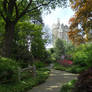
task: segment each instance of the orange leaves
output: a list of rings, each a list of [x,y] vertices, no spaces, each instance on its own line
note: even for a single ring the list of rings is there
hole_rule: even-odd
[[[84,43],[84,39],[81,34],[77,34],[79,33],[79,30],[76,29],[75,31],[70,30],[68,33],[70,41],[71,39],[73,43],[73,44],[78,45],[81,43]]]
[[[78,43],[84,43],[84,41],[90,41],[89,40],[89,33],[90,35],[89,30],[92,29],[92,18],[91,20],[92,16],[92,0],[70,0],[71,4],[71,9],[72,7],[74,11],[75,9],[75,13],[73,17],[72,18],[71,17],[69,21],[70,27],[70,31],[68,33],[69,37],[73,42],[73,43],[77,44],[76,43],[80,44]],[[85,38],[83,36],[86,35],[86,38],[85,39],[88,39],[86,40],[83,39]],[[82,34],[82,33],[86,33],[83,35]]]
[[[69,24],[73,22],[75,19],[75,17],[72,17],[71,19],[70,17]]]

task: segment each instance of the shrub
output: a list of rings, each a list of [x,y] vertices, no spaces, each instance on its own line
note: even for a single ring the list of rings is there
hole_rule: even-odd
[[[79,65],[72,65],[72,66],[66,69],[66,71],[73,73],[79,73],[83,72],[86,68],[87,67],[82,67]]]
[[[35,64],[37,69],[43,67],[47,66],[46,65],[45,63],[40,61],[37,61],[33,64]]]
[[[92,92],[92,68],[89,68],[89,69],[85,71],[78,76],[78,79],[75,85],[75,88],[73,92]]]
[[[80,73],[87,69],[87,67],[81,67],[80,65],[76,65],[66,66],[68,67],[61,65],[63,64],[57,63],[54,64],[54,69],[59,70],[65,71],[73,73]]]
[[[60,92],[73,92],[71,91],[75,88],[74,87],[76,80],[73,80],[69,82],[64,84],[62,87]]]
[[[41,61],[43,61],[47,64],[50,64],[51,63],[53,59],[52,60],[51,53],[49,51],[45,51],[45,55],[43,60]]]
[[[62,55],[65,55],[65,50],[64,41],[60,39],[57,39],[55,43],[54,51],[55,53],[55,57],[58,61],[60,59]]]
[[[66,69],[67,68],[58,63],[55,63],[54,65],[54,69],[59,70],[65,71]]]
[[[10,59],[6,58],[2,58],[4,57],[0,58],[0,83],[4,83],[8,82],[17,81],[18,77],[17,79],[17,71],[18,67],[17,69],[18,65],[15,61],[14,61]]]
[[[76,50],[73,55],[73,60],[75,64],[78,64],[82,66],[82,67],[85,66],[91,67],[92,65],[92,44],[83,44],[79,46]]]
[[[7,85],[8,84],[4,84],[0,85],[0,92],[26,92],[26,91],[31,89],[33,87],[41,83],[42,83],[48,78],[49,74],[49,70],[47,69],[42,69],[39,71],[37,71],[37,76],[35,77],[30,77],[22,81],[18,82],[15,83],[15,82],[11,84]]]
[[[60,60],[56,61],[63,65],[66,66],[72,65],[74,63],[72,61],[64,59],[65,60]]]

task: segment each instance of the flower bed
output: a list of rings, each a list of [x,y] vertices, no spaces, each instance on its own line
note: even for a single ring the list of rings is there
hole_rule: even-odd
[[[74,63],[70,60],[69,60],[63,59],[65,60],[60,60],[56,61],[63,65],[66,66],[72,65]]]

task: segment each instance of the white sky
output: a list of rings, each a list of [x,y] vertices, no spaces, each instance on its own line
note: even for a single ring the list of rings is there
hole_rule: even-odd
[[[56,9],[51,11],[51,13],[47,15],[48,14],[43,13],[42,16],[44,24],[46,25],[51,29],[52,29],[52,25],[56,23],[57,23],[58,19],[61,21],[59,22],[67,25],[69,25],[69,20],[74,14],[73,10],[69,7],[67,8],[59,8],[57,7]],[[49,48],[54,47],[52,46],[54,45],[50,44],[45,48]]]
[[[59,19],[61,23],[68,25],[69,25],[69,22],[68,22],[71,17],[72,17],[74,13],[70,7],[66,8],[59,8],[57,7],[56,9],[51,11],[51,13],[47,15],[46,15],[44,12],[42,16],[44,24],[50,26],[48,27],[52,28],[52,25],[56,23],[57,23],[58,18]]]

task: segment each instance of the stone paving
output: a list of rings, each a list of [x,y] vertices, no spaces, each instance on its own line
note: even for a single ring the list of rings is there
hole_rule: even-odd
[[[73,79],[76,79],[77,77],[77,75],[70,73],[68,73],[64,71],[62,71],[51,69],[51,72],[49,77],[46,81],[46,82],[38,86],[37,86],[27,92],[60,92],[60,89],[63,84]]]

